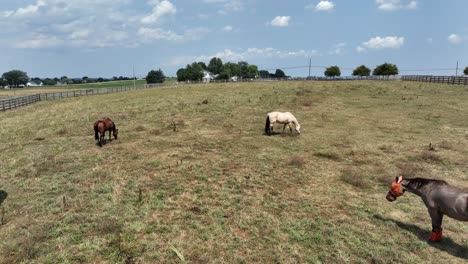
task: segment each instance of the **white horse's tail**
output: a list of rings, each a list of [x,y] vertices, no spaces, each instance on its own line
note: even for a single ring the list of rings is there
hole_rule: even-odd
[[[267,115],[265,127],[265,134],[269,136],[270,134],[270,120],[269,115]]]

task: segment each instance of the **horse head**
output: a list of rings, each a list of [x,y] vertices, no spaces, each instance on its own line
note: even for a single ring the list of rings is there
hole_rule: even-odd
[[[301,127],[299,123],[296,123],[296,124],[295,128],[299,135],[301,133],[300,130]]]
[[[394,201],[405,192],[404,186],[403,189],[401,183],[403,181],[403,177],[401,176],[397,176],[394,182],[392,182],[391,187],[389,191],[386,196],[386,198],[389,202],[393,202]]]

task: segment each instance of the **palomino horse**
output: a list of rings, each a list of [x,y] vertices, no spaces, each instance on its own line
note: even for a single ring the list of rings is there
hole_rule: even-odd
[[[386,197],[388,201],[393,202],[407,190],[421,197],[427,208],[432,220],[432,232],[429,241],[439,241],[442,237],[442,229],[441,227],[444,214],[459,221],[468,221],[468,192],[449,185],[445,181],[439,180],[421,178],[405,179],[401,176],[398,176],[392,184],[391,188]]]
[[[118,128],[117,130],[115,123],[109,118],[107,117],[102,120],[99,120],[94,123],[95,139],[96,140],[98,140],[98,145],[102,147],[102,143],[105,139],[105,132],[109,130],[109,139],[111,142],[111,132],[112,132],[115,139],[117,139],[118,135]]]
[[[265,127],[265,135],[266,133],[269,137],[273,131],[273,125],[276,123],[284,124],[283,129],[283,134],[286,127],[286,125],[288,125],[290,129],[290,133],[292,133],[292,129],[294,125],[295,130],[300,134],[300,129],[301,127],[296,118],[289,112],[271,112],[267,114],[267,115]]]

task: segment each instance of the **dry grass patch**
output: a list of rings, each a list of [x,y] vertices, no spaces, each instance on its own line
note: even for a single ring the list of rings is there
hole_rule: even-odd
[[[363,172],[353,168],[347,168],[342,171],[340,176],[340,180],[344,182],[359,188],[366,188],[370,187],[370,184],[366,178],[362,173]]]
[[[299,156],[294,156],[293,158],[292,156],[288,162],[288,165],[291,166],[298,168],[303,168],[306,162],[305,159]]]

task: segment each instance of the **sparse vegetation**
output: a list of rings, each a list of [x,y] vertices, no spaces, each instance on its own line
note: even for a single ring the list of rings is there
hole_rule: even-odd
[[[464,263],[468,257],[467,223],[444,218],[445,239],[437,244],[425,243],[432,228],[426,208],[418,197],[406,194],[393,203],[386,202],[385,195],[393,178],[400,173],[405,177],[436,177],[457,186],[467,187],[466,165],[468,124],[464,115],[452,109],[468,109],[468,94],[463,86],[396,81],[380,82],[376,81],[302,82],[288,81],[192,85],[126,92],[42,102],[0,114],[0,192],[1,196],[0,263],[188,263]],[[297,117],[302,127],[301,136],[262,136],[266,113],[273,110],[290,111]],[[103,116],[110,116],[120,129],[119,138],[100,148],[95,145],[92,123]],[[424,157],[424,151],[439,156],[442,161],[435,162],[433,156]],[[454,145],[454,150],[443,146],[442,139]],[[428,151],[428,142],[435,144],[436,151]],[[311,106],[303,107],[306,101],[314,102]],[[432,112],[440,118],[427,118]]]

